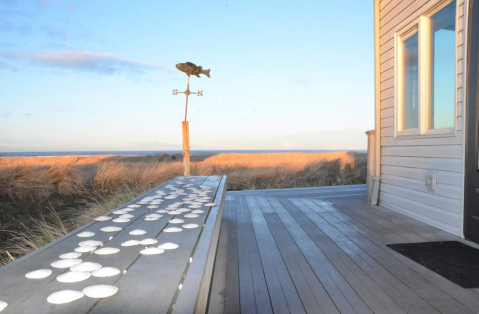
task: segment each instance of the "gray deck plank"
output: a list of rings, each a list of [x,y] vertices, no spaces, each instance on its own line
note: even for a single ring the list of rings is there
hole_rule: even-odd
[[[226,285],[225,294],[225,313],[233,313],[231,314],[241,313],[240,304],[239,275],[238,248],[236,219],[235,198],[227,195],[225,202],[225,214],[224,218],[227,222],[228,226],[228,237],[227,260]]]
[[[402,227],[392,222],[388,219],[378,214],[372,214],[362,208],[356,204],[351,203],[343,200],[344,201],[337,201],[332,203],[336,203],[341,204],[358,214],[366,218],[371,220],[393,232],[403,237],[408,241],[413,242],[428,242],[427,237],[424,237]],[[377,213],[377,211],[374,212]]]
[[[292,238],[286,230],[284,225],[276,214],[264,213],[265,219],[281,253],[293,281],[300,296],[305,309],[308,314],[317,313],[322,314],[339,313],[334,303],[312,269]]]
[[[238,238],[245,242],[247,245],[248,254],[250,262],[252,279],[253,279],[253,285],[256,303],[256,307],[259,313],[272,314],[272,307],[267,284],[266,283],[265,276],[262,263],[257,244],[257,239],[256,239],[249,211],[247,205],[246,200],[244,196],[239,196],[235,197],[240,200],[237,217],[238,217]]]
[[[328,232],[315,224],[292,202],[289,200],[280,200],[280,203],[285,207],[321,250],[335,266],[342,275],[355,290],[374,313],[407,313],[392,299],[361,269],[331,240],[324,232]]]
[[[272,306],[275,313],[287,313],[300,314],[305,312],[300,299],[285,265],[282,259],[273,237],[259,207],[258,203],[254,197],[246,197],[246,200],[257,241],[258,247],[262,262]]]
[[[240,299],[241,313],[250,313],[252,314],[257,313],[257,304],[254,284],[253,280],[252,267],[248,250],[248,243],[246,240],[246,232],[243,227],[242,220],[242,198],[237,196],[235,198],[235,205],[237,230],[238,252],[239,276]]]
[[[73,249],[77,247],[79,242],[92,239],[102,241],[105,246],[117,246],[116,242],[124,230],[136,229],[135,225],[141,223],[143,215],[148,212],[147,205],[137,208],[133,213],[135,216],[130,222],[122,224],[114,223],[110,221],[99,222],[95,222],[81,231],[94,231],[96,236],[88,238],[79,238],[75,234],[65,239],[59,243],[41,252],[33,258],[26,260],[12,268],[0,273],[1,283],[7,285],[12,285],[2,289],[2,298],[6,295],[13,294],[10,298],[13,302],[9,303],[6,313],[28,313],[32,311],[37,311],[46,313],[65,312],[70,308],[85,309],[87,312],[93,304],[88,298],[83,298],[74,304],[69,304],[62,307],[49,304],[46,300],[49,295],[54,292],[63,289],[68,289],[79,284],[67,284],[61,283],[56,280],[57,276],[68,271],[68,269],[55,269],[49,265],[54,261],[59,260],[58,256],[64,253],[73,252]],[[44,279],[38,280],[33,280],[25,279],[25,273],[42,268],[49,268],[53,270],[53,274]],[[83,253],[80,258],[84,261],[97,261],[103,265],[105,256],[88,253]],[[101,228],[112,225],[124,228],[122,231],[110,233],[100,231]],[[140,197],[155,195],[154,191],[162,190],[158,188]],[[91,277],[88,281],[87,286],[97,278]],[[84,286],[86,282],[82,282],[80,286]],[[170,181],[163,185],[171,183]],[[119,269],[125,269],[124,266]],[[136,198],[135,202],[140,198]]]
[[[328,212],[314,203],[306,205],[301,198],[303,205],[297,204],[297,207],[304,213],[324,232],[364,271],[389,295],[408,313],[439,313],[407,286],[403,282],[399,280],[342,233],[331,223],[318,213]]]
[[[433,306],[441,313],[472,313],[472,311],[441,290],[426,279],[401,262],[401,257],[394,255],[393,251],[385,246],[388,243],[379,238],[377,240],[372,229],[364,230],[359,221],[355,220],[338,210],[339,211],[330,213],[340,220],[344,220],[343,224],[337,220],[334,220],[335,227],[342,232],[349,238],[370,255],[393,274],[416,292]],[[326,219],[331,219],[331,214],[323,214]],[[362,229],[360,233],[356,228]],[[335,208],[340,208],[337,204]]]
[[[287,211],[277,199],[273,198],[266,198],[270,203],[290,233],[310,264],[320,280],[325,287],[338,308],[343,313],[373,313],[370,309],[329,260],[319,249],[307,234]]]

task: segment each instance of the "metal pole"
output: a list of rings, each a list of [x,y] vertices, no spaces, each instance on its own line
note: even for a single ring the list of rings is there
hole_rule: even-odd
[[[185,115],[185,121],[187,121],[187,110],[188,104],[189,88],[189,77],[188,75],[187,91],[185,94],[186,94],[186,100]]]

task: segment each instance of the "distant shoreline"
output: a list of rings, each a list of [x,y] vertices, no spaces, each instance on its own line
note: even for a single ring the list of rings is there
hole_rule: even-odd
[[[169,151],[69,151],[47,152],[0,152],[0,157],[46,157],[69,156],[96,156],[103,155],[126,156],[142,156],[164,154],[174,155],[175,154],[182,154],[183,152],[179,150],[171,150]],[[316,153],[339,152],[351,152],[366,153],[366,150],[192,150],[190,155],[214,155],[222,153],[296,153]]]

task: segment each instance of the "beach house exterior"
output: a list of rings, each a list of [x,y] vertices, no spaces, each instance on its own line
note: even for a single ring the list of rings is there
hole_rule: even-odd
[[[478,84],[479,0],[374,0],[375,66],[375,130],[367,132],[369,136],[370,178],[367,182],[370,202],[404,214],[448,232],[479,243],[479,183],[478,160]]]

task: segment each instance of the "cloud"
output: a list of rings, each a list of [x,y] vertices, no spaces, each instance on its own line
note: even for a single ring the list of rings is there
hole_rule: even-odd
[[[45,67],[66,69],[83,72],[91,72],[103,74],[111,74],[119,72],[142,73],[153,70],[164,69],[162,65],[143,62],[118,57],[108,53],[104,53],[84,51],[69,51],[49,52],[42,54],[33,54],[24,52],[12,51],[0,51],[0,57],[13,60],[21,61],[25,60]]]
[[[10,112],[5,112],[7,113],[3,113],[3,117],[6,118],[10,116],[11,115],[13,114]]]

